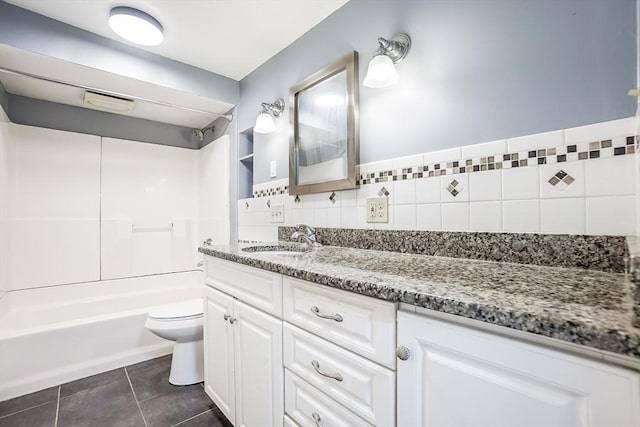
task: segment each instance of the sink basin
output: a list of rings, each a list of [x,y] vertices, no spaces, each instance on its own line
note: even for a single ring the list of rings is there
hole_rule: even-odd
[[[303,254],[309,252],[309,249],[301,246],[275,245],[266,245],[262,246],[253,246],[240,249],[245,252],[267,255],[278,256],[295,256]]]

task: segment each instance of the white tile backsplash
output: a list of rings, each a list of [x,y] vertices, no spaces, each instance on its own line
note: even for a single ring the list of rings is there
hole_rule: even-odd
[[[540,184],[539,180],[540,172],[538,167],[525,167],[523,168],[515,168],[503,170],[501,179],[502,185],[502,200],[508,200],[540,199]]]
[[[635,227],[635,223],[637,215],[636,196],[615,196],[611,197],[588,197],[586,200],[586,234],[632,234],[636,232]]]
[[[345,228],[358,228],[357,214],[358,210],[356,207],[345,207],[343,206],[340,213],[341,217],[341,223],[340,227]]]
[[[473,173],[468,175],[469,185],[469,199],[471,202],[478,201],[498,201],[502,200],[502,173],[498,170],[493,170],[480,173]]]
[[[392,204],[396,205],[409,204],[416,204],[416,184],[417,180],[406,180],[398,181],[394,182],[392,187],[389,189],[391,193],[390,195],[393,199]]]
[[[361,165],[361,174],[375,173],[374,177],[364,177],[368,182],[357,189],[336,192],[336,203],[329,202],[330,193],[300,196],[302,203],[292,203],[294,196],[284,196],[286,224],[306,223],[320,227],[384,229],[549,233],[627,234],[635,232],[640,223],[637,218],[635,200],[640,200],[637,189],[639,178],[635,163],[640,155],[614,155],[615,149],[626,145],[626,137],[635,134],[635,117],[576,128],[525,136]],[[239,226],[252,226],[266,237],[276,234],[264,232],[266,228],[277,229],[277,225],[266,223],[268,216],[258,216],[263,200],[249,199],[250,209],[255,215],[246,215],[245,201],[239,201]],[[389,192],[389,223],[375,224],[366,222],[365,204],[368,197],[378,197],[382,187]],[[599,158],[579,159],[578,152],[591,151],[590,142],[612,139],[612,146],[600,148]],[[412,170],[417,174],[406,179],[378,176],[379,171],[392,171],[401,176],[402,169],[430,165],[428,170]],[[518,154],[518,167],[513,167],[512,160],[503,158],[506,153]],[[530,158],[531,150],[552,149]],[[578,145],[576,152],[569,152],[565,143]],[[548,183],[556,175],[555,185]],[[483,170],[470,172],[474,166]],[[376,178],[389,181],[375,183]],[[440,169],[433,168],[434,163],[440,164]],[[449,188],[454,180],[458,185]],[[458,173],[464,167],[467,173]]]
[[[426,153],[424,156],[424,160],[425,164],[441,163],[442,162],[460,160],[462,159],[462,147],[458,148],[454,148],[434,152]]]
[[[416,229],[417,224],[416,219],[416,204],[406,204],[404,205],[396,205],[392,207],[393,211],[394,221],[393,229],[407,230]]]
[[[591,160],[585,163],[586,193],[587,196],[600,196],[631,195],[636,194],[636,190],[634,156],[629,156],[625,155]]]
[[[392,170],[402,169],[407,168],[424,165],[424,154],[414,155],[405,157],[397,158],[392,160]]]
[[[326,227],[338,228],[342,226],[341,217],[341,207],[336,207],[332,208],[326,208]]]
[[[540,200],[510,200],[508,201],[503,201],[503,231],[508,232],[540,232]]]
[[[443,203],[441,206],[441,213],[442,229],[449,231],[469,231],[469,203]]]
[[[441,203],[457,202],[456,203],[469,201],[469,174],[457,174],[455,175],[446,175],[440,177]]]
[[[441,211],[441,203],[434,203],[432,204],[420,204],[416,205],[416,214],[417,230],[430,230],[435,231],[442,230]]]
[[[548,132],[520,137],[512,138],[507,141],[509,153],[522,152],[526,152],[533,150],[541,149],[560,146],[564,143],[564,133],[563,129],[558,131]]]
[[[600,123],[572,128],[565,130],[565,141],[567,145],[610,139],[616,137],[624,137],[634,135],[636,131],[636,117],[627,118]]]
[[[558,198],[581,197],[585,197],[585,171],[584,173],[585,162],[581,161],[575,162],[567,162],[559,164],[547,165],[540,166],[540,195],[542,199],[551,198]],[[568,174],[562,181],[554,185],[550,181],[556,176],[562,176],[562,172]],[[557,175],[559,172],[561,175]]]
[[[415,202],[418,204],[437,203],[441,203],[441,198],[440,179],[437,177],[433,178],[421,179],[415,180],[416,190],[416,197]]]
[[[545,199],[541,200],[541,232],[559,234],[557,233],[572,234],[584,234],[586,230],[585,207],[585,198],[561,198],[559,199]]]
[[[471,159],[497,155],[507,152],[507,140],[499,140],[490,142],[462,147],[461,151],[461,155],[462,159]]]
[[[487,202],[470,202],[470,231],[491,232],[498,232],[502,231],[502,201],[489,201]]]

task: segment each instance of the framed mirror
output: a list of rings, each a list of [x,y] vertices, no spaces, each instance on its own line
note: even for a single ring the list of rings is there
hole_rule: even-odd
[[[291,133],[290,140],[289,193],[297,195],[356,188],[356,166],[359,162],[358,82],[358,53],[354,51],[296,84],[290,90],[290,117]]]

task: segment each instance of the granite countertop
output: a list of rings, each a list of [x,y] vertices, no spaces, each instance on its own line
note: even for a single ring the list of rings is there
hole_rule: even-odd
[[[389,252],[328,246],[292,255],[277,255],[260,252],[246,252],[241,249],[257,245],[232,245],[228,246],[209,246],[198,248],[201,253],[324,285],[390,301],[405,303],[570,342],[640,359],[640,329],[632,326],[634,315],[634,287],[624,274],[572,268],[552,267]]]

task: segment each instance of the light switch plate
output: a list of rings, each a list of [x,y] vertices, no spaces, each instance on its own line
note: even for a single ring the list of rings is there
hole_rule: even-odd
[[[272,205],[270,208],[270,222],[273,223],[283,223],[284,221],[284,205]]]
[[[367,223],[388,223],[388,197],[371,197],[367,199],[366,211],[367,219]]]
[[[276,160],[272,160],[270,163],[270,178],[274,178],[277,177],[277,165]]]

